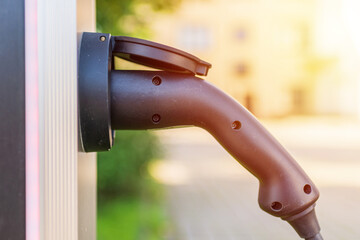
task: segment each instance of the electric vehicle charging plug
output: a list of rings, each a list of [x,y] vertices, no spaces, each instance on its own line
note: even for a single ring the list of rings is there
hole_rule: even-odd
[[[183,51],[159,44],[143,40],[126,37],[112,37],[108,34],[94,33],[84,33],[81,44],[79,63],[79,101],[81,138],[84,151],[102,151],[111,149],[113,138],[113,129],[146,129],[165,128],[177,126],[198,126],[208,131],[237,161],[258,178],[260,184],[258,201],[261,208],[270,214],[289,222],[301,237],[310,240],[321,240],[320,229],[314,210],[315,203],[319,196],[318,189],[292,157],[287,152],[249,112],[232,98],[203,79],[195,77],[195,75],[206,75],[211,65]],[[127,60],[167,71],[122,71],[114,70],[113,56],[117,56]]]

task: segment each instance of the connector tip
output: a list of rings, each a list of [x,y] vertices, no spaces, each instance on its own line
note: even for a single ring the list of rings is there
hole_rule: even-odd
[[[314,236],[310,238],[305,239],[307,240],[323,240],[323,238],[319,232],[318,234],[317,234]]]

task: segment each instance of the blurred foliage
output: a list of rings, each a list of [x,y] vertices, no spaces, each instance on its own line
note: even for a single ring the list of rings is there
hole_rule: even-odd
[[[128,196],[138,194],[143,180],[147,175],[147,163],[151,160],[159,157],[161,153],[159,141],[156,136],[146,131],[118,131],[116,134],[115,143],[111,151],[98,153],[98,193],[99,201],[105,200],[108,198],[114,198],[115,196],[126,195]]]
[[[161,189],[154,181],[144,181],[146,191],[142,191],[141,198],[137,197],[127,197],[115,198],[114,201],[110,201],[103,205],[98,211],[97,234],[97,240],[111,240],[115,239],[128,240],[132,240],[136,239],[141,240],[154,240],[165,239],[165,236],[171,228],[167,219],[166,212],[162,200],[163,198]]]
[[[120,239],[125,240],[141,239],[152,240],[162,239],[166,229],[168,228],[163,203],[162,189],[148,176],[147,165],[153,159],[161,157],[161,149],[157,136],[147,131],[118,131],[116,134],[115,143],[111,151],[98,153],[98,200],[97,239],[104,240]],[[152,35],[148,27],[156,13],[160,11],[172,11],[180,4],[181,0],[99,0],[96,2],[97,22],[97,28],[98,32],[110,33],[114,35],[123,35],[146,38]],[[123,63],[119,68],[126,69],[127,65]]]
[[[147,26],[152,20],[155,14],[161,11],[171,11],[177,8],[180,4],[182,0],[98,0],[96,3],[97,28],[99,32],[110,33],[113,35],[125,35],[135,37],[146,37],[150,35],[150,32]]]
[[[151,159],[159,157],[160,153],[160,147],[158,141],[154,135],[149,132],[143,131],[118,131],[116,135],[115,143],[111,151],[98,154],[98,195],[99,201],[121,195],[136,195],[139,191],[144,175],[146,175],[146,165]],[[151,35],[148,26],[155,14],[161,11],[171,11],[178,7],[182,0],[98,0],[96,3],[96,8],[97,28],[99,32],[111,33],[113,35],[126,35],[136,37],[145,37]]]

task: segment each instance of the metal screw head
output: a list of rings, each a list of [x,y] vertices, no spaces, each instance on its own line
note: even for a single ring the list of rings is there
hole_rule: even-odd
[[[312,191],[312,189],[310,185],[308,184],[306,184],[303,189],[306,194],[310,194]]]
[[[100,39],[100,41],[104,42],[106,39],[106,37],[105,36],[101,36]]]
[[[241,122],[239,121],[234,121],[231,126],[233,129],[237,130],[241,128]]]
[[[160,85],[162,81],[160,77],[158,76],[154,76],[152,80],[152,83],[156,86]]]
[[[153,124],[154,123],[159,123],[161,119],[160,115],[158,114],[154,114],[152,117]]]
[[[280,202],[273,202],[271,205],[272,210],[277,212],[281,210],[282,210],[283,206]]]

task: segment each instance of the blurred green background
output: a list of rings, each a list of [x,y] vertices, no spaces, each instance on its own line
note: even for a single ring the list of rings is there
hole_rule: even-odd
[[[154,159],[161,155],[159,142],[155,135],[145,131],[118,131],[116,138],[116,143],[110,152],[98,153],[98,204],[97,239],[101,240],[124,239],[162,239],[166,232],[166,218],[164,206],[162,200],[163,198],[161,186],[153,181],[148,174],[147,169],[147,164]]]
[[[148,240],[163,239],[168,228],[164,206],[162,188],[149,176],[147,167],[150,162],[161,157],[161,147],[156,136],[149,131],[117,131],[115,144],[111,151],[98,154],[98,207],[97,230],[97,240],[111,240],[115,239],[130,240],[139,239]],[[97,20],[97,31],[111,34],[147,38],[151,36],[151,32],[147,26],[150,22],[152,15],[160,11],[171,11],[179,5],[181,0],[157,0],[153,1],[139,0],[102,0],[96,2]],[[139,7],[143,11],[138,11]]]

